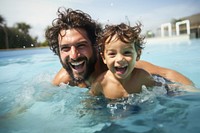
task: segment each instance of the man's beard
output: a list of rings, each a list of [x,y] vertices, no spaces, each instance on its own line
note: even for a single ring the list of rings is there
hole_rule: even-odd
[[[60,59],[62,65],[66,71],[67,71],[71,78],[74,85],[78,85],[78,84],[83,82],[88,79],[93,72],[94,72],[95,68],[95,64],[97,59],[96,56],[92,56],[89,60],[85,57],[80,57],[77,59],[75,60],[77,61],[84,60],[84,62],[86,66],[86,68],[84,72],[83,73],[85,74],[75,77],[75,75],[74,75],[71,67],[72,67],[70,63],[71,62],[69,58],[67,58],[65,59],[65,63]]]

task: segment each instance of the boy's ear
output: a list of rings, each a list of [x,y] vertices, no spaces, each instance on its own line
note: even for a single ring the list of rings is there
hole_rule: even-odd
[[[141,53],[143,51],[139,50],[137,52],[136,62],[137,61],[141,60],[140,59]]]
[[[102,52],[100,52],[101,57],[104,63],[105,65],[106,63],[106,61]]]

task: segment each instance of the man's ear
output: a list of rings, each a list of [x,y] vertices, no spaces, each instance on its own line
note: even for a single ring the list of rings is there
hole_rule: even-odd
[[[101,57],[104,63],[105,65],[106,63],[106,61],[103,53],[101,51],[100,53]]]
[[[139,61],[140,59],[141,53],[142,53],[141,49],[137,51],[137,54],[136,61]]]

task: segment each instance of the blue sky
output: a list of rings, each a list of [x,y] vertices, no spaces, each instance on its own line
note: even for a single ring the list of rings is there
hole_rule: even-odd
[[[116,24],[122,22],[127,22],[126,18],[128,17],[129,21],[133,26],[139,20],[143,25],[143,33],[147,30],[151,30],[155,32],[157,28],[159,28],[161,24],[170,22],[171,19],[176,18],[176,19],[198,13],[200,13],[200,0],[164,0],[166,1],[158,0],[0,0],[0,13],[5,19],[8,26],[12,26],[18,22],[25,22],[33,27],[29,32],[34,36],[38,36],[40,41],[44,41],[44,31],[47,26],[51,24],[52,20],[57,17],[56,14],[58,8],[62,6],[68,8],[79,9],[91,15],[93,19],[105,24],[107,23],[112,24]]]

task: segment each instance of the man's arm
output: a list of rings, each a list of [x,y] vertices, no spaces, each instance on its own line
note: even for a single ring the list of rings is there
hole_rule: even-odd
[[[156,74],[161,76],[171,81],[180,83],[184,85],[194,85],[194,83],[189,79],[180,73],[176,71],[169,69],[157,66],[148,62],[140,60],[140,61],[137,62],[136,66],[137,68],[141,68],[145,70],[151,74]],[[56,75],[52,82],[54,85],[58,85],[62,82],[67,84],[70,80],[70,76],[69,75],[64,68],[61,68],[61,69]]]
[[[58,73],[57,73],[52,82],[53,85],[59,86],[61,82],[62,83],[66,83],[65,84],[69,83],[70,79],[70,77],[66,70],[63,68],[62,67]]]
[[[177,82],[185,85],[192,85],[193,87],[194,83],[192,81],[180,73],[176,71],[169,69],[157,66],[148,62],[140,60],[140,61],[137,62],[136,66],[137,68],[141,68],[145,70],[151,74],[154,74],[159,75],[173,82]]]

